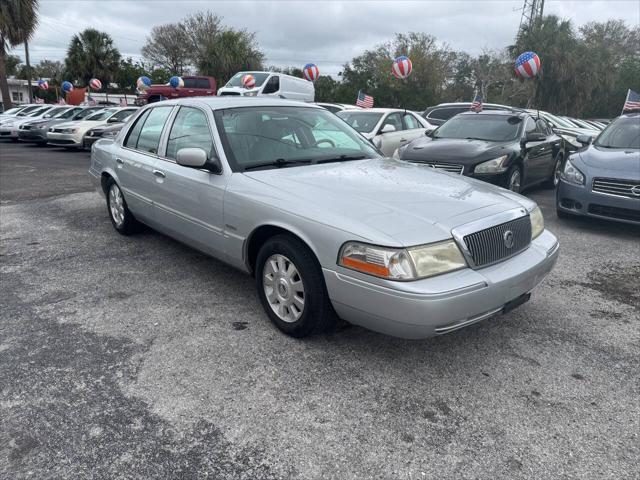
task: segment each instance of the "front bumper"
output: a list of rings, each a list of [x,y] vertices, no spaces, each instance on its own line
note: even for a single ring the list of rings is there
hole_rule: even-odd
[[[560,179],[556,195],[556,204],[558,211],[577,216],[585,216],[636,225],[640,225],[640,199],[597,193],[591,190],[591,179],[587,179],[586,185],[575,185]]]
[[[413,339],[425,338],[450,332],[500,313],[507,304],[531,292],[553,268],[558,257],[559,245],[555,236],[546,230],[533,241],[527,250],[503,262],[479,270],[466,269],[413,282],[389,282],[384,286],[370,283],[363,278],[356,278],[352,271],[338,267],[336,270],[322,269],[330,298],[338,315],[345,320],[372,330],[398,337]]]
[[[83,148],[86,149],[91,149],[91,147],[96,141],[101,139],[103,137],[98,136],[92,137],[94,136],[87,136],[85,135],[83,139]]]
[[[82,148],[82,137],[77,134],[52,132],[48,132],[47,135],[48,144],[56,146]]]
[[[0,138],[13,139],[17,139],[18,137],[18,131],[16,128],[12,127],[0,127]]]
[[[18,138],[20,141],[36,143],[47,143],[47,129],[31,129],[29,130],[18,130]]]

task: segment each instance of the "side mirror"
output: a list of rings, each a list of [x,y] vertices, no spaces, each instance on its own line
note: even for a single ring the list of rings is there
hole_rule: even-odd
[[[525,138],[525,142],[540,142],[545,140],[547,136],[543,134],[538,132],[531,132],[527,134]]]
[[[429,129],[425,130],[425,136],[429,137],[433,137],[433,133],[435,132],[435,129]]]
[[[590,144],[592,140],[592,137],[588,135],[578,135],[576,138],[577,141],[583,145],[585,145],[585,146]]]
[[[396,130],[395,126],[391,124],[385,124],[380,131],[381,134],[389,133],[391,132],[395,132]]]
[[[215,173],[220,173],[222,169],[219,158],[215,157],[208,159],[205,150],[195,147],[197,148],[183,148],[179,150],[176,155],[176,160],[178,164],[186,167],[197,168],[205,168]]]

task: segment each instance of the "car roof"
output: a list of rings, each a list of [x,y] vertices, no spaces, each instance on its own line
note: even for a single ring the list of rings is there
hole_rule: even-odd
[[[477,112],[470,111],[462,112],[457,115],[469,115],[492,116],[505,116],[514,117],[512,116],[521,117],[525,116],[530,117],[533,116],[528,112],[521,110],[493,110]]]
[[[325,109],[312,103],[283,99],[274,98],[274,99],[254,97],[228,96],[212,96],[210,97],[196,97],[167,100],[150,104],[154,106],[159,104],[164,105],[184,105],[205,106],[209,107],[213,110],[218,110],[232,108],[257,106],[257,107],[293,106]]]
[[[430,107],[428,108],[445,107],[468,106],[469,106],[473,103],[471,102],[451,102],[447,103],[441,103]],[[499,107],[506,109],[511,109],[515,107],[512,107],[507,105],[490,103],[483,103],[484,106]]]
[[[404,113],[405,111],[415,113],[410,110],[406,109],[396,108],[378,108],[368,108],[364,109],[358,108],[347,108],[341,112],[355,112],[364,113],[368,112],[379,113],[386,113],[399,112]]]

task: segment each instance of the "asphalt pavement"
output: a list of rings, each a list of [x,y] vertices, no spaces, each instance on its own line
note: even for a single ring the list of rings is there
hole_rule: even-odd
[[[557,266],[528,303],[511,312],[442,337],[419,341],[400,340],[355,327],[303,340],[286,337],[271,325],[261,308],[250,277],[150,229],[131,238],[118,235],[111,226],[103,199],[93,190],[87,174],[89,153],[1,142],[0,151],[0,479],[179,479],[204,478],[227,479],[631,479],[640,477],[640,229],[614,223],[557,219],[551,189],[528,192],[542,207],[548,228],[560,238],[561,252]]]

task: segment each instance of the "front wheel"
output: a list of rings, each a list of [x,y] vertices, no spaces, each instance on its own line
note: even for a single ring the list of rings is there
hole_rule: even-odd
[[[327,331],[335,325],[336,315],[330,302],[320,267],[310,249],[300,240],[288,235],[278,235],[268,240],[259,251],[256,263],[256,285],[263,308],[273,323],[282,331],[291,336],[300,338],[316,333]]]
[[[507,173],[505,182],[504,187],[516,193],[520,193],[521,189],[522,181],[522,168],[518,165],[514,165],[509,169]]]
[[[561,172],[563,163],[563,157],[560,152],[557,156],[552,176],[543,184],[544,187],[549,188],[556,188],[559,182]]]

